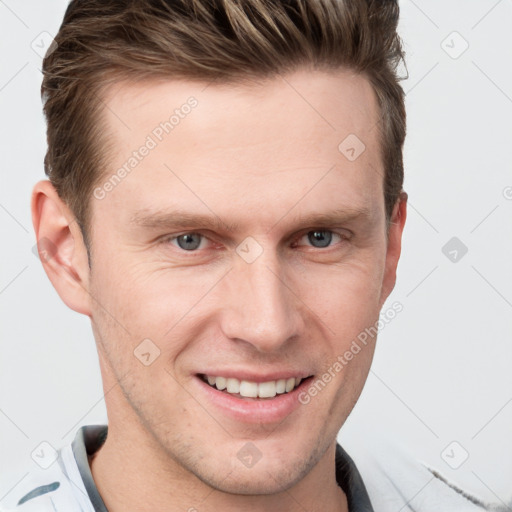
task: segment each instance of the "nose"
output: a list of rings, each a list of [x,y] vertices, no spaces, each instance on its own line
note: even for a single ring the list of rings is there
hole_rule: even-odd
[[[279,262],[277,257],[265,256],[267,251],[254,262],[248,263],[240,259],[235,263],[234,267],[227,277],[224,287],[224,291],[227,295],[222,298],[227,307],[223,308],[221,324],[223,332],[229,339],[241,341],[254,347],[258,352],[267,353],[279,351],[291,341],[301,336],[304,330],[304,322],[300,308],[301,303],[296,291],[287,282],[283,273],[284,267]]]

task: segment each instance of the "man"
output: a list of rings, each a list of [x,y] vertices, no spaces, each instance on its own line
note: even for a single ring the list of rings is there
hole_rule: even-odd
[[[54,44],[44,60],[42,93],[48,125],[48,151],[44,165],[50,180],[37,183],[32,196],[33,220],[45,271],[65,304],[90,318],[97,345],[108,415],[108,426],[84,426],[57,461],[20,494],[19,510],[158,511],[273,510],[374,511],[358,469],[335,439],[360,394],[370,367],[376,339],[374,334],[357,344],[358,336],[376,325],[381,308],[394,286],[406,213],[402,158],[405,129],[404,99],[395,70],[403,55],[397,34],[398,8],[396,1],[139,0],[135,2],[72,0]],[[375,510],[383,510],[388,500],[377,491]]]

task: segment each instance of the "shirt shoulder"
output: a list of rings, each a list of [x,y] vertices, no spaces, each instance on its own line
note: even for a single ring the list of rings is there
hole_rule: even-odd
[[[68,479],[65,473],[60,466],[58,459],[51,467],[45,470],[34,470],[29,473],[16,488],[13,492],[9,507],[5,506],[0,508],[0,512],[30,512],[34,511],[42,512],[46,511],[59,512],[63,511],[70,512],[77,512],[83,510],[75,498]]]
[[[434,510],[441,510],[445,512],[482,512],[488,510],[498,510],[470,492],[461,488],[438,470],[410,456],[396,446],[388,446],[379,453],[368,453],[356,458],[374,509],[380,512],[395,512],[399,509],[403,512],[430,512]]]
[[[72,444],[62,448],[57,454],[56,458],[47,468],[37,468],[30,470],[22,480],[10,494],[8,503],[4,502],[0,505],[0,512],[43,512],[47,511],[56,512],[95,512],[84,483]],[[77,438],[82,439],[84,434],[80,431],[75,439],[75,452]],[[85,447],[82,447],[83,457],[87,457]]]
[[[38,485],[39,482],[33,487],[21,496],[14,508],[8,508],[0,509],[0,512],[33,512],[58,511],[65,510],[62,503],[64,498],[63,494],[63,490],[59,481],[55,481],[48,484]],[[65,500],[68,502],[66,506],[73,512],[81,509],[69,505],[69,500]]]

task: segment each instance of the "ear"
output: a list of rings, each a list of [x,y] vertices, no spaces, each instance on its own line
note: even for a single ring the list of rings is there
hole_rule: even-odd
[[[388,235],[387,248],[383,284],[381,291],[380,305],[382,306],[394,287],[396,282],[396,271],[401,252],[402,235],[405,224],[407,213],[407,202],[408,196],[406,192],[402,191],[397,201],[394,206],[390,221]]]
[[[45,271],[57,292],[65,304],[73,310],[86,315],[91,316],[89,288],[89,265],[87,253],[81,230],[74,216],[65,203],[61,200],[52,184],[47,179],[36,184],[33,190],[31,199],[32,219],[38,246],[39,255]]]

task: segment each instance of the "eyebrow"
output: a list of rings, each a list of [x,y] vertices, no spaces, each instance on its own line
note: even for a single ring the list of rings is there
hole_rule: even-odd
[[[218,216],[212,212],[212,215],[193,213],[178,209],[170,211],[154,211],[147,209],[143,209],[135,212],[131,217],[130,222],[138,226],[151,229],[184,229],[194,227],[200,227],[204,229],[235,231],[239,229],[239,223],[226,223]]]
[[[134,225],[148,229],[180,230],[185,229],[209,229],[215,231],[235,232],[240,230],[241,226],[239,222],[226,222],[213,212],[211,215],[194,213],[179,209],[174,210],[156,211],[149,209],[142,209],[137,211],[131,216],[130,221]],[[290,217],[293,219],[290,224],[306,227],[324,227],[361,221],[370,221],[374,215],[372,210],[367,207],[349,208],[342,208],[324,212],[312,212],[305,215],[293,215],[286,213],[271,226],[268,231],[270,231]]]
[[[293,223],[299,224],[310,227],[325,227],[342,224],[351,223],[358,221],[370,221],[374,215],[373,211],[368,207],[348,207],[344,208],[340,208],[324,212],[312,212],[303,216],[297,215],[293,217]],[[271,229],[272,229],[288,215],[284,215]]]

